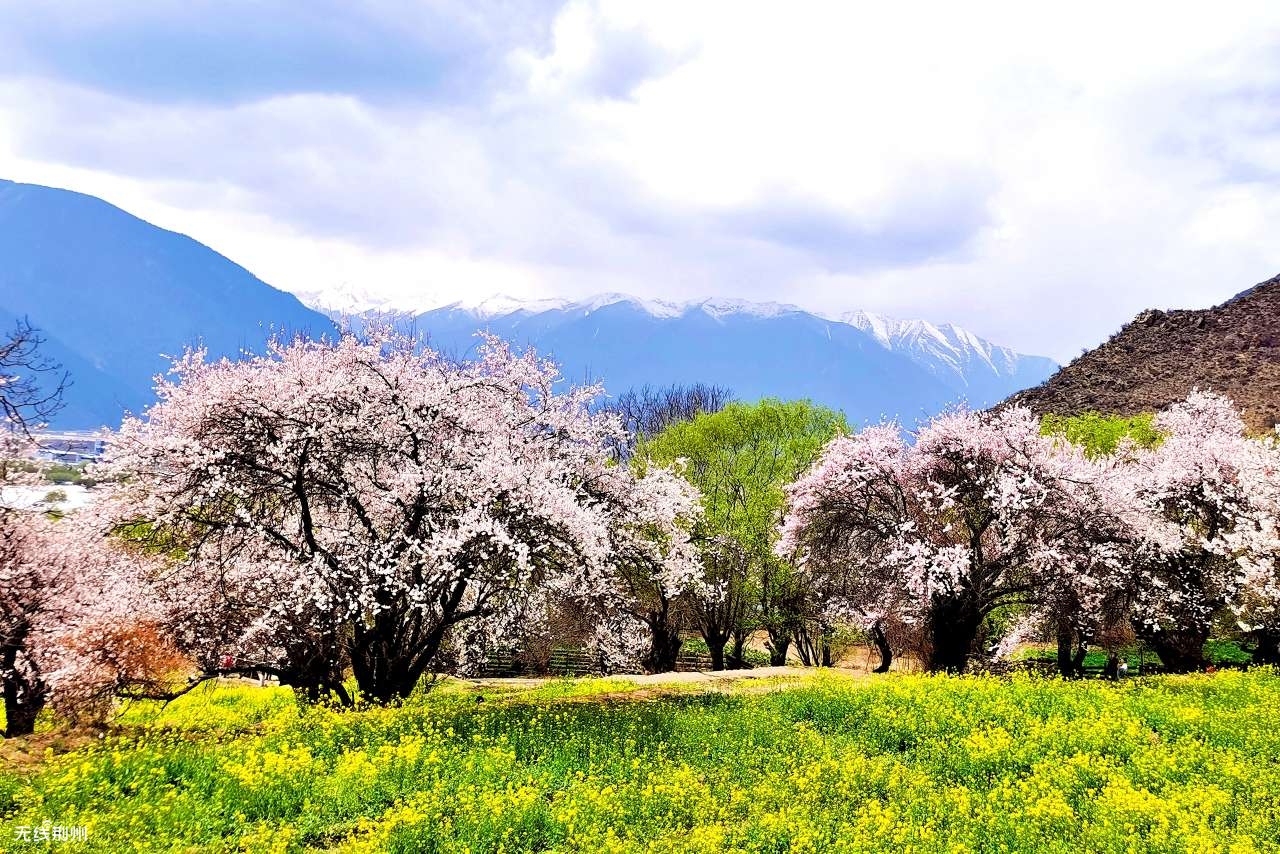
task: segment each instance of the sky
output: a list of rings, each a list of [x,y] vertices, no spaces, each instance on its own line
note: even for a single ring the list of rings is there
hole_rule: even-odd
[[[646,2],[351,2],[0,0],[0,177],[85,191],[211,246],[276,286],[329,306],[420,308],[500,293],[519,298],[580,297],[611,291],[676,301],[713,296],[784,302],[827,313],[859,309],[960,324],[997,342],[1064,361],[1101,341],[1144,308],[1204,307],[1280,272],[1280,4],[1062,4]]]

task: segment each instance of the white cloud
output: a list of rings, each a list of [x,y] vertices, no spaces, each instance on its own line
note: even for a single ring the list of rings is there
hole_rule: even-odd
[[[1272,6],[1079,5],[1048,11],[1039,4],[712,4],[573,2],[559,11],[546,38],[529,36],[537,27],[466,25],[470,39],[483,32],[499,65],[475,77],[474,90],[444,100],[359,91],[311,91],[294,74],[288,92],[166,99],[40,69],[0,76],[0,175],[85,190],[208,243],[278,285],[299,292],[357,293],[411,306],[492,291],[521,296],[577,296],[610,289],[675,300],[704,294],[779,300],[831,311],[857,307],[962,323],[1000,342],[1064,358],[1104,337],[1143,307],[1212,304],[1279,270],[1280,162],[1280,11]]]

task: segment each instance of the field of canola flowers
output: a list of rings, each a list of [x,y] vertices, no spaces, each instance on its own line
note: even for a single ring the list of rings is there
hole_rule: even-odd
[[[526,691],[440,689],[401,707],[352,712],[299,707],[287,690],[213,686],[166,706],[134,706],[125,713],[118,733],[80,750],[47,759],[32,771],[0,770],[0,848],[37,851],[38,845],[15,840],[12,827],[50,822],[88,827],[88,842],[54,850],[449,852],[585,851],[589,852],[1132,851],[1252,852],[1280,850],[1280,673],[1255,671],[1080,684],[1033,678],[902,676],[860,681],[831,674],[726,693],[686,690],[657,698],[625,694],[636,686],[620,680],[568,681]]]

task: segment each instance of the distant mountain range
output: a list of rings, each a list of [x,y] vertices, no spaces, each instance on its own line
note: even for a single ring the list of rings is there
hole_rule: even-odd
[[[270,287],[237,264],[187,236],[158,228],[98,198],[70,191],[0,180],[0,326],[12,327],[13,318],[25,316],[47,338],[44,351],[70,371],[72,383],[55,426],[66,428],[117,427],[125,410],[137,413],[152,401],[153,376],[165,371],[170,361],[164,354],[179,355],[187,345],[204,345],[212,356],[234,356],[244,348],[261,349],[274,330],[292,330],[315,334],[334,334],[334,323],[289,294]]]
[[[1070,415],[1089,411],[1125,415],[1156,411],[1184,397],[1194,388],[1216,391],[1233,399],[1254,431],[1270,431],[1280,420],[1280,275],[1252,287],[1220,305],[1203,310],[1144,311],[1102,345],[1081,355],[1044,383],[1014,395],[1009,402],[1025,404],[1036,411]]]
[[[1021,355],[949,324],[894,320],[862,312],[826,317],[789,305],[717,299],[670,303],[608,293],[588,300],[523,302],[502,297],[448,305],[418,314],[368,314],[346,319],[356,326],[383,318],[414,327],[437,347],[460,357],[472,352],[480,328],[558,359],[568,380],[601,379],[612,394],[646,384],[706,382],[728,386],[741,399],[806,397],[844,411],[854,424],[889,416],[910,422],[960,400],[983,407],[1044,379],[1058,367],[1048,358]],[[0,180],[0,325],[25,316],[47,336],[46,352],[70,370],[74,384],[55,426],[67,429],[117,425],[124,411],[140,412],[152,401],[153,380],[185,346],[201,344],[215,357],[258,349],[276,331],[333,335],[333,318],[266,284],[232,261],[186,236],[155,227],[97,198],[69,191]]]
[[[414,328],[437,348],[462,358],[473,350],[480,329],[555,358],[572,381],[603,379],[607,390],[615,393],[646,384],[709,382],[727,386],[746,401],[763,397],[808,398],[845,411],[853,424],[893,416],[909,423],[961,400],[982,408],[1048,376],[1058,367],[1051,359],[1019,354],[949,324],[936,326],[924,321],[899,321],[859,311],[839,317],[822,316],[791,305],[708,298],[682,303],[640,299],[623,294],[603,294],[583,301],[547,300],[525,303],[505,297],[449,305],[414,315],[377,313],[344,318],[355,325],[386,320]]]

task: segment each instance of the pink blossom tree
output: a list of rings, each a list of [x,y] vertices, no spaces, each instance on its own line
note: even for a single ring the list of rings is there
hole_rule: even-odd
[[[1024,408],[992,413],[953,411],[934,418],[906,443],[897,425],[882,425],[831,442],[814,468],[791,487],[780,550],[799,555],[808,571],[838,578],[839,606],[870,627],[890,616],[926,627],[930,669],[964,670],[984,620],[997,610],[1011,606],[1031,607],[1039,602],[1047,580],[1061,570],[1061,550],[1075,525],[1072,474],[1078,459],[1055,454],[1055,441],[1041,434],[1037,420]]]
[[[45,704],[49,688],[33,650],[39,623],[51,609],[56,608],[59,595],[71,585],[62,565],[47,566],[37,557],[43,543],[38,530],[16,511],[0,512],[0,607],[0,680],[3,684],[6,719],[6,738],[33,732],[36,717]]]
[[[85,720],[101,718],[117,694],[152,695],[167,693],[186,679],[187,665],[163,632],[163,616],[150,592],[157,563],[110,535],[101,518],[87,512],[56,520],[34,512],[6,511],[0,517],[0,679],[3,683],[7,736],[31,733],[39,712],[50,702],[68,718]]]
[[[1160,441],[1121,441],[1113,453],[1093,456],[1059,438],[1043,436],[1028,412],[1014,408],[997,413],[950,413],[933,420],[908,444],[891,424],[831,443],[819,464],[792,488],[782,547],[800,550],[810,570],[834,579],[833,604],[868,625],[890,613],[926,626],[932,648],[931,667],[959,668],[983,619],[1005,606],[1019,606],[1018,633],[1049,625],[1059,640],[1059,666],[1064,675],[1076,675],[1090,643],[1130,630],[1153,646],[1169,670],[1184,671],[1204,666],[1203,647],[1215,620],[1235,620],[1258,647],[1260,661],[1280,653],[1280,456],[1275,438],[1251,439],[1231,402],[1219,396],[1197,392],[1154,418]]]
[[[1204,667],[1203,647],[1215,619],[1233,607],[1249,621],[1250,630],[1264,629],[1273,622],[1268,589],[1280,547],[1277,532],[1278,465],[1275,444],[1248,437],[1239,414],[1229,399],[1197,391],[1158,415],[1154,422],[1164,439],[1152,448],[1121,447],[1106,480],[1110,502],[1134,533],[1129,581],[1134,631],[1154,648],[1167,668],[1176,672]]]
[[[702,588],[698,554],[689,537],[693,521],[700,514],[697,491],[670,468],[646,462],[635,466],[638,477],[621,465],[610,467],[617,480],[611,491],[620,496],[627,494],[629,481],[632,498],[620,503],[627,517],[624,524],[610,526],[610,574],[615,581],[598,586],[602,592],[592,597],[597,611],[621,629],[619,637],[635,636],[637,626],[643,626],[644,643],[635,661],[648,672],[667,672],[674,669],[682,642],[681,634],[688,595]],[[601,650],[604,657],[617,661],[622,659],[619,650],[605,643]]]
[[[475,631],[503,631],[545,590],[563,591],[613,607],[620,606],[619,566],[640,566],[666,583],[680,583],[690,562],[685,520],[696,508],[687,488],[665,470],[639,476],[612,461],[607,449],[624,438],[617,417],[591,411],[598,386],[555,391],[560,378],[554,364],[486,337],[476,360],[456,364],[389,333],[365,340],[277,343],[263,356],[209,363],[197,352],[178,361],[146,418],[127,421],[114,443],[109,470],[123,480],[122,493],[135,519],[182,544],[188,556],[172,585],[186,648],[207,667],[216,662],[268,666],[311,691],[333,688],[348,663],[364,696],[376,702],[405,696],[431,671],[472,643]]]
[[[1228,605],[1243,634],[1254,645],[1253,660],[1258,663],[1280,665],[1280,434],[1275,433],[1259,441],[1253,448],[1252,464],[1242,472],[1242,479],[1256,509],[1254,516],[1256,527],[1247,527],[1249,544],[1242,557],[1244,571],[1242,588]]]
[[[1128,633],[1131,603],[1129,582],[1135,557],[1135,542],[1131,528],[1116,514],[1103,485],[1108,462],[1087,457],[1081,449],[1060,442],[1054,450],[1054,458],[1059,473],[1042,562],[1045,567],[1037,594],[1029,600],[1029,609],[1015,622],[1005,644],[1037,634],[1036,629],[1048,630],[1057,641],[1057,665],[1061,675],[1070,678],[1082,676],[1084,660],[1092,645],[1111,642]]]

